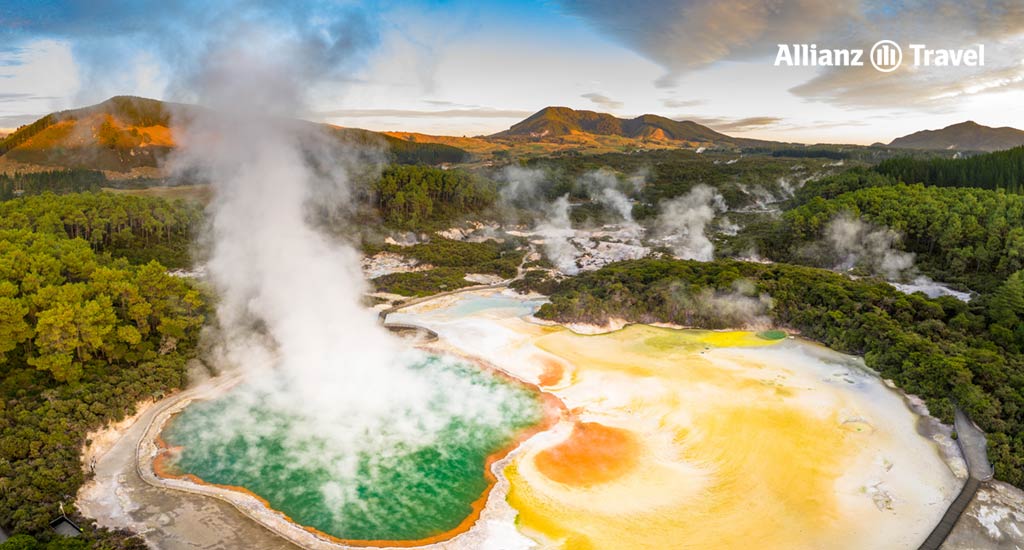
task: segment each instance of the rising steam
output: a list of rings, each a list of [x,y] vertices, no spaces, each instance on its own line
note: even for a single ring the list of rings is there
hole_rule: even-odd
[[[536,228],[535,233],[542,237],[545,255],[560,272],[571,275],[577,275],[580,270],[577,260],[580,255],[580,251],[573,243],[575,232],[572,227],[569,215],[570,204],[567,195],[561,197],[552,203],[546,210],[546,215]]]
[[[619,189],[620,183],[615,173],[608,169],[604,168],[585,174],[581,179],[591,198],[618,215],[624,225],[631,227],[636,227],[632,212],[633,206],[628,197]],[[635,182],[631,181],[630,185],[636,186]]]
[[[664,202],[660,213],[656,220],[654,232],[655,238],[669,246],[676,257],[701,261],[711,261],[714,256],[714,246],[706,234],[707,226],[719,212],[724,212],[727,208],[723,197],[718,191],[706,185],[701,184],[694,187],[686,194]]]
[[[715,290],[708,288],[703,288],[696,292],[692,292],[682,283],[675,285],[671,290],[668,297],[668,305],[673,318],[683,325],[714,329],[742,327],[752,329],[769,327],[771,323],[768,313],[773,306],[773,300],[765,293],[757,293],[755,285],[751,281],[744,279],[737,279],[729,290]]]
[[[844,214],[831,221],[826,228],[826,238],[838,260],[835,270],[847,271],[859,266],[891,280],[899,280],[910,273],[914,267],[914,254],[901,251],[895,247],[902,238],[899,234],[885,227],[876,227],[850,215]]]
[[[297,466],[330,467],[332,480],[320,489],[336,505],[359,496],[353,493],[360,457],[385,457],[419,448],[458,418],[479,422],[498,418],[501,396],[467,379],[413,367],[424,362],[422,353],[408,348],[379,325],[375,313],[360,306],[364,284],[357,250],[329,238],[314,221],[311,202],[321,210],[343,203],[350,194],[349,174],[373,152],[357,151],[315,125],[294,119],[304,111],[304,93],[327,68],[316,63],[319,59],[336,67],[339,44],[297,39],[292,34],[251,27],[231,32],[231,41],[213,45],[190,81],[205,108],[178,119],[180,149],[171,163],[175,171],[210,181],[215,193],[209,208],[209,277],[218,294],[217,311],[225,359],[247,371],[246,382],[218,419],[219,430],[206,434],[214,438],[244,437],[254,450],[262,433],[252,415],[257,405],[300,420],[288,434]],[[251,426],[240,434],[237,426]]]

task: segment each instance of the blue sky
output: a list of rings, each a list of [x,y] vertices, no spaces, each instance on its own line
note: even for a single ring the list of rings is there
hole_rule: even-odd
[[[231,38],[232,23],[258,24],[289,40],[309,46],[309,91],[302,117],[375,130],[404,130],[438,134],[473,135],[497,132],[548,104],[604,111],[627,117],[648,113],[699,121],[730,134],[807,142],[875,142],[924,128],[934,128],[968,119],[993,126],[1024,126],[1024,2],[989,0],[968,3],[951,0],[857,0],[839,3],[814,0],[643,0],[622,3],[614,0],[397,2],[317,2],[100,0],[87,2],[9,0],[0,6],[0,128],[14,128],[50,111],[96,103],[112,95],[131,94],[180,101],[197,100],[189,82],[210,43]],[[822,47],[865,47],[882,38],[954,48],[986,44],[987,65],[982,68],[904,68],[887,75],[863,68],[775,67],[772,63],[779,43],[813,42]]]

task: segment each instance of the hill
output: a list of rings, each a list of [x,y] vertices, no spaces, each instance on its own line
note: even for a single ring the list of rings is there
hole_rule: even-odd
[[[647,114],[631,119],[621,119],[610,114],[564,107],[547,107],[502,132],[488,137],[496,139],[517,139],[542,140],[583,134],[620,137],[643,140],[684,142],[697,145],[728,146],[764,146],[775,142],[731,137],[692,121],[677,121],[656,115]]]
[[[894,139],[888,146],[899,148],[918,149],[943,149],[973,151],[993,151],[1002,150],[1024,145],[1024,131],[1010,127],[995,128],[981,125],[972,121],[967,121],[936,130],[924,130]]]
[[[96,105],[49,114],[30,124],[20,128],[0,141],[0,164],[25,169],[44,167],[100,169],[115,174],[154,175],[161,162],[175,146],[172,129],[172,113],[187,116],[197,111],[200,107],[129,96],[117,96]],[[393,161],[401,163],[425,163],[460,162],[466,160],[470,154],[459,148],[437,143],[416,143],[370,131],[329,126],[330,131],[342,138],[364,143],[380,140],[387,145]]]

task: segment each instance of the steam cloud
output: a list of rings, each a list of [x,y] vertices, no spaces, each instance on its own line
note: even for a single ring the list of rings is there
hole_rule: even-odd
[[[600,169],[588,173],[583,176],[582,180],[592,198],[619,215],[625,225],[636,226],[632,213],[632,204],[627,196],[619,188],[619,180],[615,173],[607,169]],[[632,181],[630,185],[636,185]]]
[[[881,275],[888,279],[898,280],[909,274],[914,269],[914,254],[898,250],[895,246],[900,241],[900,235],[891,229],[875,227],[847,214],[843,214],[831,221],[826,228],[826,239],[840,262],[834,269],[842,271],[847,271],[859,266],[868,269],[873,273]]]
[[[537,226],[536,231],[544,240],[543,246],[545,254],[558,270],[569,275],[578,274],[580,270],[577,262],[580,252],[572,242],[575,232],[572,227],[569,212],[570,207],[567,195],[559,198],[548,207],[545,219]]]
[[[756,328],[765,328],[772,324],[767,314],[773,305],[773,300],[766,293],[757,294],[754,283],[745,279],[736,280],[729,291],[721,291],[704,288],[693,294],[681,284],[674,287],[670,294],[669,306],[673,309],[672,316],[686,326],[695,326],[705,328],[733,328],[737,327]]]
[[[510,205],[527,206],[537,204],[542,198],[540,188],[546,177],[545,173],[541,170],[528,168],[516,165],[508,165],[498,174],[498,178],[506,184],[501,188],[500,194],[503,202]]]
[[[701,261],[711,261],[714,255],[714,246],[706,234],[706,228],[719,212],[724,212],[727,208],[723,197],[718,191],[704,184],[700,184],[694,187],[687,193],[679,197],[663,202],[661,212],[655,221],[655,238],[665,242],[672,250],[674,255],[682,259],[689,259]]]
[[[311,205],[330,210],[347,201],[350,171],[359,167],[374,151],[356,151],[315,125],[292,119],[304,108],[304,92],[325,68],[318,59],[334,68],[347,41],[342,32],[332,44],[305,40],[269,28],[249,26],[234,29],[230,41],[214,44],[190,80],[205,108],[178,119],[180,149],[171,162],[175,171],[208,180],[215,191],[210,208],[208,276],[218,292],[217,314],[223,333],[223,353],[228,361],[250,371],[232,404],[221,412],[220,431],[208,437],[248,439],[253,450],[262,431],[255,428],[239,433],[237,426],[254,426],[253,411],[257,405],[300,420],[289,435],[297,466],[330,467],[332,481],[320,489],[335,505],[352,498],[359,457],[388,457],[426,445],[457,417],[475,422],[499,419],[501,396],[469,380],[413,367],[424,362],[423,354],[404,345],[376,322],[376,314],[359,305],[364,286],[357,250],[328,238],[315,221]]]

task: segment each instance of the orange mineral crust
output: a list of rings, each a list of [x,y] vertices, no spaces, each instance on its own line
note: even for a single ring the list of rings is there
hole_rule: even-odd
[[[575,425],[568,439],[557,445],[542,451],[534,458],[537,469],[551,480],[573,486],[582,487],[606,482],[619,477],[633,469],[636,464],[639,447],[635,437],[628,431],[592,422],[582,422]]]

